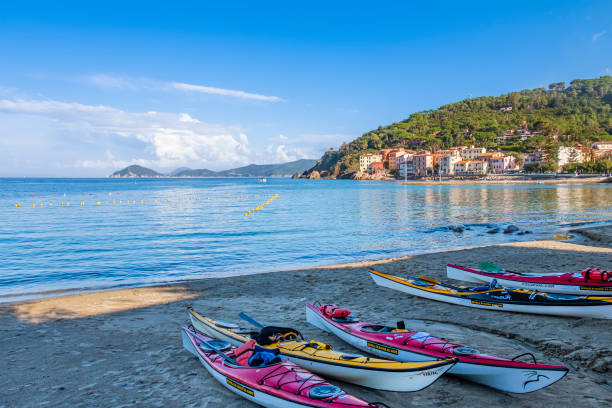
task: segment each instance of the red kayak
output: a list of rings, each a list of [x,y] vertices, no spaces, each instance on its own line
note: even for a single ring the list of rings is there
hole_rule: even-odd
[[[293,363],[281,360],[268,362],[261,360],[262,364],[255,366],[240,364],[244,353],[250,349],[235,348],[228,343],[208,337],[187,327],[182,327],[182,333],[183,345],[188,351],[197,356],[209,373],[223,385],[240,396],[265,407],[282,408],[312,407],[343,408],[359,407],[364,408],[389,408],[381,403],[369,403],[346,393],[317,376],[297,366]]]
[[[588,268],[579,273],[552,274],[524,273],[514,272],[505,270],[494,264],[484,263],[479,265],[479,269],[450,264],[447,265],[447,274],[449,278],[464,281],[480,283],[490,283],[494,280],[503,287],[532,290],[553,293],[558,293],[578,295],[605,296],[612,296],[612,272],[593,268]]]
[[[422,361],[434,358],[445,359],[457,357],[458,361],[447,373],[500,390],[515,393],[528,393],[551,385],[567,374],[568,368],[560,365],[538,364],[532,354],[533,362],[517,361],[519,357],[531,354],[527,353],[510,359],[483,354],[472,348],[453,343],[448,340],[432,336],[428,333],[406,329],[403,322],[399,322],[397,327],[392,327],[360,321],[351,315],[349,310],[339,308],[335,305],[316,306],[308,303],[306,307],[307,321],[312,324],[339,337],[343,340],[357,348],[376,355],[401,361]]]

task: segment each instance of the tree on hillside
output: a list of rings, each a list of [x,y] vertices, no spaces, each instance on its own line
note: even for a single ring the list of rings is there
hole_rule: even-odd
[[[560,82],[556,83],[553,83],[548,86],[548,89],[553,90],[563,90],[565,87],[565,82]]]

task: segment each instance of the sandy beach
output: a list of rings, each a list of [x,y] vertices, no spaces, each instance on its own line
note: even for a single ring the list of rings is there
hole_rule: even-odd
[[[573,230],[571,234],[579,234],[572,243],[552,240],[524,242],[435,253],[383,261],[225,278],[199,280],[179,284],[72,295],[0,306],[1,350],[0,407],[74,406],[103,407],[152,406],[245,407],[254,405],[226,390],[207,373],[198,360],[182,348],[178,329],[186,322],[185,306],[191,305],[202,314],[228,321],[237,321],[237,312],[244,311],[263,322],[280,324],[300,329],[306,338],[314,338],[333,344],[337,350],[356,351],[336,338],[305,323],[304,303],[308,301],[334,302],[350,309],[363,320],[393,324],[403,318],[409,327],[456,340],[489,353],[511,357],[530,350],[540,361],[567,365],[571,371],[565,378],[548,388],[526,395],[507,394],[446,375],[426,390],[413,393],[380,392],[334,381],[348,392],[370,401],[381,401],[392,407],[466,406],[539,407],[551,406],[600,407],[612,405],[612,385],[608,381],[612,366],[612,333],[610,320],[565,318],[470,309],[414,297],[374,285],[367,273],[367,266],[398,275],[422,273],[445,280],[445,265],[450,262],[472,266],[482,261],[490,261],[517,271],[574,272],[590,266],[612,270],[612,226]]]

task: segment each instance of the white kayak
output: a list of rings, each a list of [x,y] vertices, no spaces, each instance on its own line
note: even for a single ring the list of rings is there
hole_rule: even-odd
[[[452,279],[468,282],[483,283],[490,283],[495,279],[498,285],[505,287],[544,291],[550,293],[558,293],[578,295],[604,296],[608,296],[612,295],[612,282],[608,279],[592,279],[589,275],[590,268],[578,273],[553,274],[531,273],[523,273],[508,271],[498,267],[493,271],[467,267],[451,264],[447,264],[447,276]]]
[[[370,269],[370,275],[376,284],[417,296],[433,300],[474,308],[503,311],[562,316],[587,317],[603,319],[612,319],[612,297],[581,296],[573,295],[548,293],[518,289],[482,287],[452,286],[423,276],[403,278],[378,272]]]
[[[357,348],[376,355],[401,361],[422,361],[434,358],[446,358],[453,357],[459,360],[447,373],[502,391],[517,393],[528,393],[547,387],[563,378],[569,372],[566,366],[536,363],[534,356],[528,352],[511,359],[489,355],[451,341],[433,336],[428,333],[402,328],[385,326],[378,323],[363,322],[351,315],[344,319],[329,317],[322,312],[322,308],[307,303],[306,310],[307,321],[315,326],[332,333]],[[532,356],[533,362],[519,361],[523,356]]]
[[[390,359],[372,358],[356,354],[337,352],[328,345],[317,342],[307,342],[299,338],[292,338],[270,344],[262,347],[278,348],[283,359],[288,360],[308,370],[326,377],[337,379],[342,381],[380,390],[408,392],[421,390],[434,383],[437,379],[454,366],[457,360],[454,356],[446,356],[424,359],[419,362],[400,362]],[[231,323],[216,321],[201,315],[188,307],[188,315],[194,328],[198,331],[207,335],[227,342],[235,346],[241,346],[250,339],[249,334],[252,330],[242,329]],[[294,335],[301,336],[297,330],[289,329]]]

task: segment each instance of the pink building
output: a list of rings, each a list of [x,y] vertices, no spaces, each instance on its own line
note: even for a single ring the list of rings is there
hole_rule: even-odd
[[[418,154],[413,156],[413,166],[414,172],[416,176],[425,176],[433,172],[433,154]]]
[[[391,172],[398,169],[397,163],[397,159],[407,153],[403,150],[405,149],[397,148],[399,149],[394,149],[390,151],[387,157],[388,157],[388,168]]]
[[[489,168],[491,173],[496,174],[503,174],[509,171],[517,169],[516,162],[516,158],[512,156],[497,156],[489,159]]]

